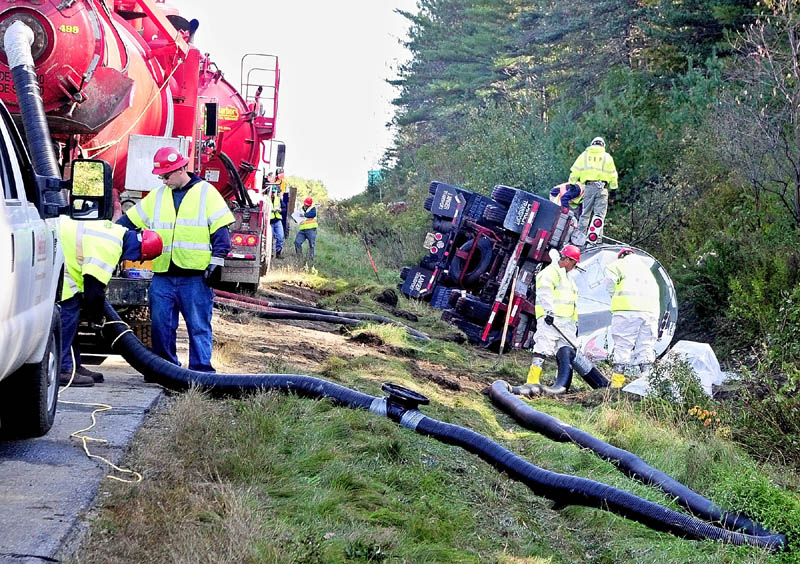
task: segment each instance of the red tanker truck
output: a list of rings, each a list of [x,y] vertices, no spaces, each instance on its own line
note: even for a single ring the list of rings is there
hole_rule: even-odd
[[[259,170],[283,166],[284,146],[274,147],[280,73],[277,56],[251,53],[242,57],[240,90],[229,84],[208,54],[203,54],[191,43],[200,23],[186,18],[162,0],[16,0],[0,12],[0,35],[16,20],[25,23],[32,32],[31,52],[47,118],[64,176],[69,177],[70,162],[79,157],[98,158],[109,162],[114,172],[114,204],[116,217],[161,183],[151,172],[154,150],[165,145],[175,146],[190,157],[190,168],[215,186],[229,202],[236,219],[231,230],[233,248],[223,270],[223,280],[256,288],[266,261],[266,232],[269,226],[259,194]],[[146,304],[148,284],[146,269],[131,269],[129,278],[115,278],[109,286],[109,300],[116,305],[129,307],[132,318],[136,312],[132,306]],[[16,116],[20,110],[4,52],[0,54],[0,97]],[[149,328],[149,323],[140,323],[139,332]]]

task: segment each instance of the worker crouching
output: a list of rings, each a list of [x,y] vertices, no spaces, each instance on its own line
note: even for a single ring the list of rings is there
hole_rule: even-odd
[[[569,275],[580,259],[580,251],[575,245],[567,245],[561,252],[559,260],[545,267],[536,277],[536,291],[535,312],[537,323],[534,339],[533,357],[527,378],[526,384],[515,389],[515,393],[530,396],[543,392],[556,395],[564,393],[569,390],[572,380],[572,362],[575,352],[563,335],[575,335],[577,331],[577,286]],[[555,357],[558,369],[556,379],[553,386],[542,386],[540,382],[545,358]]]

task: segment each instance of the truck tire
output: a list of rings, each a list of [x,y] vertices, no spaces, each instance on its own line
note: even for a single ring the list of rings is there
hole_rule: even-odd
[[[454,309],[464,317],[472,321],[477,321],[483,324],[488,320],[492,310],[492,305],[481,301],[473,295],[467,295],[459,298]]]
[[[483,219],[488,222],[502,225],[504,222],[508,211],[506,207],[488,204],[484,209],[482,215]]]
[[[449,275],[454,282],[458,283],[461,276],[462,270],[467,269],[463,279],[463,284],[472,284],[476,283],[481,275],[485,273],[491,263],[492,257],[492,244],[486,237],[480,236],[470,265],[464,265],[465,259],[457,255],[453,255],[449,271]],[[469,252],[474,239],[470,239],[462,245],[459,250]]]
[[[432,222],[432,227],[435,232],[443,233],[448,233],[453,229],[452,220],[447,218],[435,217]]]
[[[434,195],[435,195],[438,186],[438,182],[434,181],[429,185],[428,190],[429,194]]]
[[[61,319],[59,306],[54,305],[47,345],[42,360],[36,364],[25,364],[0,384],[0,432],[4,437],[15,438],[39,437],[47,433],[53,425],[58,397],[58,380],[61,364]]]
[[[448,304],[451,308],[455,307],[459,299],[462,295],[461,290],[457,289],[453,289],[450,293],[448,300]]]
[[[491,196],[492,199],[500,203],[508,205],[512,202],[517,191],[516,189],[506,186],[498,185],[493,188]]]
[[[428,196],[425,200],[423,204],[424,209],[428,211],[431,211],[434,198],[433,196]]]
[[[400,273],[400,277],[402,280],[406,280],[409,273],[411,269],[411,267],[406,266],[401,269]]]

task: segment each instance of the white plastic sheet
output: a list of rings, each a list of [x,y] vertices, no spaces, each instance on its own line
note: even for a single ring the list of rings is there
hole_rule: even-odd
[[[665,359],[681,356],[690,364],[700,382],[702,388],[707,395],[712,396],[712,386],[722,384],[726,379],[726,374],[721,371],[719,363],[713,349],[706,343],[701,343],[690,341],[678,341],[665,356]],[[645,374],[624,387],[623,391],[645,396],[649,394],[650,390],[648,378]]]

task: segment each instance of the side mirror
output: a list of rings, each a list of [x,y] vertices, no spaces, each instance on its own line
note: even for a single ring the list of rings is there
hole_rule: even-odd
[[[277,145],[276,166],[278,168],[282,168],[284,167],[286,147],[285,144],[281,143]]]
[[[69,215],[74,219],[111,219],[113,214],[112,197],[113,186],[111,166],[106,162],[98,159],[76,159],[72,164],[72,177],[69,182],[70,196]]]

